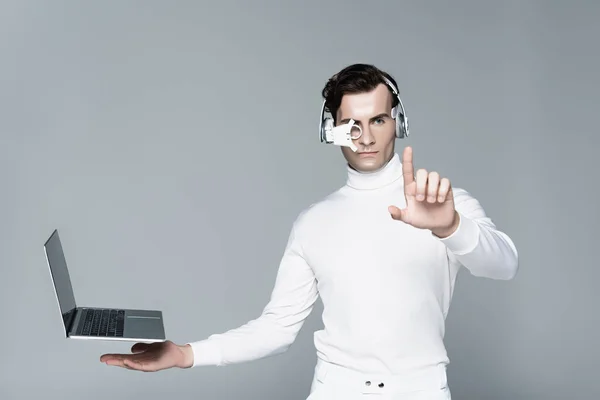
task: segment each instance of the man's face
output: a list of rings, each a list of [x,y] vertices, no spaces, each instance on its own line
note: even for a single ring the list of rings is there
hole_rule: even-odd
[[[371,92],[344,95],[337,113],[336,125],[346,124],[351,118],[362,130],[362,135],[352,142],[359,148],[355,153],[348,146],[342,146],[342,153],[351,167],[358,171],[365,172],[376,171],[385,165],[391,158],[394,152],[395,136],[395,122],[391,117],[392,95],[385,84],[380,84]]]

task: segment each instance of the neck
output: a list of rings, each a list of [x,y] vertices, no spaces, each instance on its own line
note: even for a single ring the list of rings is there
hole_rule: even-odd
[[[396,153],[392,153],[391,158],[380,168],[374,171],[364,172],[356,170],[348,164],[347,169],[348,174],[347,181],[347,186],[361,190],[371,190],[381,188],[395,182],[399,179],[402,179],[402,167],[400,159]]]

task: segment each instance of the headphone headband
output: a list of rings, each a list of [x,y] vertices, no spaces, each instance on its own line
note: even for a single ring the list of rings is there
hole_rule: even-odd
[[[389,79],[383,75],[381,76],[385,83],[392,92],[398,101],[398,104],[392,108],[392,117],[396,122],[395,136],[398,138],[406,138],[409,134],[409,128],[405,110],[400,96],[399,91]],[[334,125],[333,118],[329,117],[325,117],[325,112],[326,98],[322,103],[319,129],[320,141],[330,143],[327,139],[326,131],[332,129]]]

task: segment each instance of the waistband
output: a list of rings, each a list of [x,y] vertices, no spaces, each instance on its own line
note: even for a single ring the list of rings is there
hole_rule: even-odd
[[[334,364],[330,363],[318,358],[315,370],[315,379],[326,386],[333,385],[354,392],[375,394],[380,393],[405,393],[424,390],[440,390],[447,388],[447,373],[445,364],[441,364],[416,371],[400,374],[376,374],[359,372]]]

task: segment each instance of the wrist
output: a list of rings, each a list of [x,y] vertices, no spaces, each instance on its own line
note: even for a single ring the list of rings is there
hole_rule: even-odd
[[[184,344],[186,345],[178,345],[179,348],[182,354],[182,358],[179,367],[182,368],[190,368],[193,366],[194,360],[194,356],[192,347],[188,344]]]
[[[446,227],[441,227],[431,231],[436,236],[440,238],[445,238],[451,236],[458,228],[460,221],[460,216],[456,210],[455,209],[453,219],[450,225]]]

